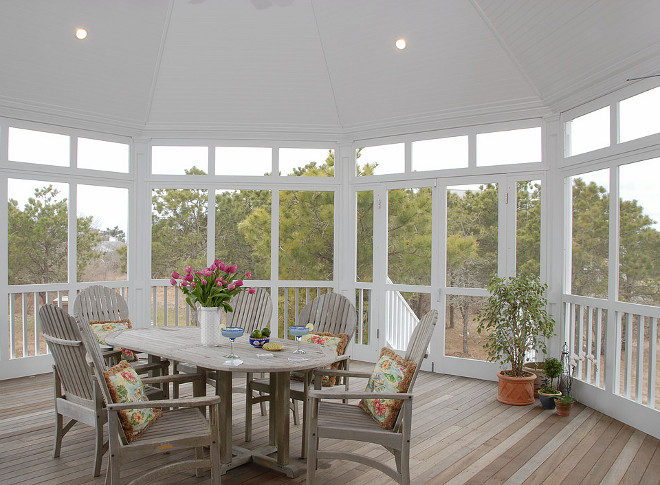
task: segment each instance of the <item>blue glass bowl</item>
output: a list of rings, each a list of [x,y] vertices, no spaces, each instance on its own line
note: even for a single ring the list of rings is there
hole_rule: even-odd
[[[233,339],[240,337],[243,335],[244,329],[240,327],[229,327],[221,329],[222,336]]]
[[[309,329],[305,326],[289,326],[289,334],[295,337],[303,337],[301,336],[306,335],[309,333]]]
[[[250,344],[256,348],[262,348],[262,346],[270,341],[270,338],[254,338],[250,337],[249,340]]]

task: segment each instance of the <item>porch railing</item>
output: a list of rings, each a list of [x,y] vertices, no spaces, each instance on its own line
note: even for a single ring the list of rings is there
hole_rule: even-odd
[[[608,380],[614,393],[655,409],[660,409],[658,362],[658,327],[660,320],[660,308],[632,304],[623,302],[609,303],[607,301],[564,294],[564,315],[567,341],[575,367],[575,377],[589,384],[605,388]],[[614,374],[608,379],[607,372],[608,368]]]

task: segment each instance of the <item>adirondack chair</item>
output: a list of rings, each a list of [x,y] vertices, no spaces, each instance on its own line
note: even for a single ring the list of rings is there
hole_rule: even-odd
[[[273,308],[272,300],[268,291],[263,288],[257,288],[254,294],[251,294],[247,291],[242,291],[233,296],[230,302],[233,311],[227,313],[227,326],[234,326],[244,328],[244,335],[248,335],[254,330],[263,328],[269,326]],[[173,362],[173,373],[194,373],[196,368],[184,362]],[[215,380],[211,374],[206,382],[215,386]],[[244,388],[236,388],[232,390],[235,392],[246,392],[247,386]],[[174,386],[173,393],[174,398],[178,397],[178,386]],[[248,383],[253,377],[252,373],[248,373],[247,377]],[[262,402],[262,414],[265,414],[265,408]]]
[[[357,319],[355,307],[345,296],[337,293],[327,293],[314,299],[303,308],[297,318],[297,325],[314,324],[313,332],[326,332],[334,334],[342,333],[347,335],[350,343],[354,335]],[[269,385],[269,379],[262,379],[249,380],[246,396],[246,414],[245,441],[251,441],[252,406],[257,403],[261,403],[268,399]],[[297,401],[305,403],[311,380],[311,373],[305,377],[304,381],[291,380],[290,389],[292,408],[294,415],[294,423],[298,425],[299,419]],[[306,446],[307,408],[303,406],[303,426],[301,456],[305,458]],[[346,353],[338,358],[342,369],[348,370],[349,355]],[[258,391],[262,395],[255,397],[253,391]]]
[[[347,375],[353,377],[370,377],[372,373],[352,373],[348,371],[314,370],[315,389],[309,390],[307,404],[310,421],[308,429],[307,474],[307,484],[312,485],[315,481],[315,475],[319,459],[336,459],[353,461],[373,467],[383,472],[401,484],[410,484],[409,460],[413,395],[413,387],[436,325],[438,314],[437,310],[431,310],[420,321],[414,330],[405,353],[405,360],[417,364],[406,393],[329,391],[320,389],[319,376],[323,374]],[[384,429],[365,411],[357,405],[333,401],[347,399],[393,399],[402,400],[403,404],[396,417],[392,430]],[[331,449],[319,450],[319,438],[330,438],[336,440],[351,440],[378,444],[394,455],[396,468],[391,467],[383,463],[382,457],[372,458],[358,451],[354,453]],[[336,446],[334,440],[331,445]]]
[[[194,448],[195,459],[180,460],[146,472],[131,483],[150,483],[170,474],[195,469],[197,477],[201,477],[201,469],[211,468],[211,483],[220,484],[219,444],[218,429],[219,396],[155,400],[135,402],[114,403],[103,373],[106,368],[104,359],[98,349],[96,338],[86,322],[78,322],[76,335],[77,343],[81,342],[91,358],[97,384],[106,406],[109,438],[110,459],[106,476],[106,484],[119,485],[122,464],[133,460],[182,448]],[[133,441],[129,441],[120,423],[119,410],[161,408],[163,414],[143,434]],[[178,375],[167,375],[142,379],[143,383],[169,382],[204,378],[199,375],[186,376]],[[209,447],[209,458],[203,458],[203,447]],[[209,419],[206,418],[203,408],[208,408]],[[74,320],[69,316],[71,322],[75,324]]]
[[[92,285],[82,290],[76,297],[74,304],[74,316],[80,321],[86,323],[97,321],[117,321],[129,318],[129,310],[126,301],[118,292],[111,288],[100,285]],[[137,361],[130,364],[141,374],[148,372],[158,375],[167,375],[169,368],[169,361],[163,359],[158,362]],[[103,353],[109,363],[118,362],[120,352],[111,350]]]

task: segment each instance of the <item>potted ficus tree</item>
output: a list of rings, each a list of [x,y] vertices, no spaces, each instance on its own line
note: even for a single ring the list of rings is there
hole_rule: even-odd
[[[498,373],[498,401],[514,405],[526,405],[534,403],[534,382],[536,375],[523,369],[526,355],[533,350],[547,353],[546,342],[554,333],[554,319],[547,311],[546,284],[541,284],[538,278],[527,276],[500,278],[495,275],[488,285],[490,295],[477,318],[479,334],[485,334],[484,348],[490,361],[496,361],[509,368],[502,370]]]

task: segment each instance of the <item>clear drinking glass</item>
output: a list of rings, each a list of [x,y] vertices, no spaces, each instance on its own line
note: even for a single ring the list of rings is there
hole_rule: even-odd
[[[305,351],[300,348],[301,337],[309,333],[309,328],[305,326],[289,326],[289,334],[293,335],[296,339],[298,343],[297,350],[293,351],[293,354],[305,354]]]
[[[233,348],[233,341],[237,338],[241,337],[243,334],[243,328],[237,327],[228,327],[220,329],[223,336],[229,338],[230,342],[231,348],[230,354],[224,356],[231,359],[236,359],[240,357],[234,353]]]

